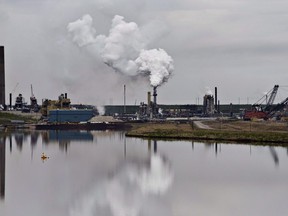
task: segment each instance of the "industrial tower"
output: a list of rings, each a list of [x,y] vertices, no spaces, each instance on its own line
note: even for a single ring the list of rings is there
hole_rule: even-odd
[[[5,101],[5,69],[4,52],[4,46],[0,46],[0,104],[4,106],[6,104]]]

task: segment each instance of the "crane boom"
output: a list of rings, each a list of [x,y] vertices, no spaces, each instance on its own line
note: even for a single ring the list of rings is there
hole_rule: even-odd
[[[266,119],[272,116],[279,110],[283,108],[288,101],[288,99],[287,97],[287,101],[284,101],[279,104],[278,104],[275,106],[273,106],[273,104],[275,100],[279,86],[280,85],[275,85],[273,89],[271,90],[255,103],[252,105],[252,109],[250,110],[245,110],[245,112],[243,118],[245,120],[251,120],[252,118],[265,119]],[[265,98],[267,99],[266,103],[264,103]]]
[[[279,111],[283,109],[288,103],[288,97],[285,99],[280,103],[279,103],[268,113],[267,118],[270,118],[271,117]]]
[[[279,87],[279,85],[275,85],[270,95],[269,99],[267,103],[267,106],[269,106],[273,104],[276,97],[277,92]]]

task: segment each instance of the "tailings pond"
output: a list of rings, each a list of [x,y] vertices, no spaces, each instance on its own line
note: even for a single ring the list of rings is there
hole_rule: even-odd
[[[0,216],[7,216],[149,216],[158,216],[219,215],[224,216],[251,215],[255,216],[288,215],[287,197],[288,193],[288,153],[285,147],[258,146],[239,144],[206,143],[186,141],[179,141],[145,140],[137,138],[125,138],[125,132],[93,131],[48,131],[24,132],[19,131],[0,138]]]

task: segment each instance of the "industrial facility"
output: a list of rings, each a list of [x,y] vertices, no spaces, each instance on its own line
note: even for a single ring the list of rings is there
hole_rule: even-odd
[[[124,120],[133,120],[148,121],[160,119],[175,118],[206,117],[226,117],[243,118],[244,120],[261,119],[267,119],[275,117],[278,119],[286,115],[288,101],[288,97],[279,104],[274,104],[279,85],[275,85],[273,89],[266,94],[260,103],[260,100],[253,104],[220,104],[220,100],[218,98],[218,90],[216,86],[214,94],[210,93],[206,93],[203,97],[203,104],[173,104],[169,105],[160,103],[156,100],[158,95],[156,86],[153,87],[152,92],[147,92],[147,102],[142,102],[138,105],[126,105],[126,87],[124,84],[124,105],[105,105],[105,115],[110,116]],[[59,95],[58,100],[44,99],[42,101],[42,105],[38,104],[38,101],[34,94],[32,84],[31,85],[30,105],[26,102],[24,97],[21,93],[16,97],[14,105],[12,103],[12,93],[9,94],[9,105],[6,104],[5,97],[5,69],[4,46],[0,46],[0,110],[12,110],[22,112],[41,112],[42,118],[52,123],[77,122],[83,122],[87,121],[99,113],[95,107],[91,105],[87,105],[77,104],[71,105],[71,102],[66,93]]]

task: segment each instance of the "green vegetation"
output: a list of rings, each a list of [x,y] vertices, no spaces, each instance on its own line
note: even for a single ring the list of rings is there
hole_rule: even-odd
[[[14,121],[12,120],[17,120],[24,121],[26,123],[35,123],[37,120],[30,115],[22,115],[18,114],[20,115],[10,112],[12,113],[6,112],[0,112],[0,125],[9,125],[11,124],[11,120]]]
[[[172,124],[166,123],[162,124],[149,123],[136,126],[134,125],[132,129],[126,135],[128,136],[150,138],[181,139],[205,140],[224,141],[234,142],[249,143],[253,142],[270,143],[288,144],[288,133],[284,132],[267,131],[263,130],[264,131],[235,130],[231,129],[231,130],[208,129],[210,130],[203,129],[199,129],[195,128],[192,124]]]

